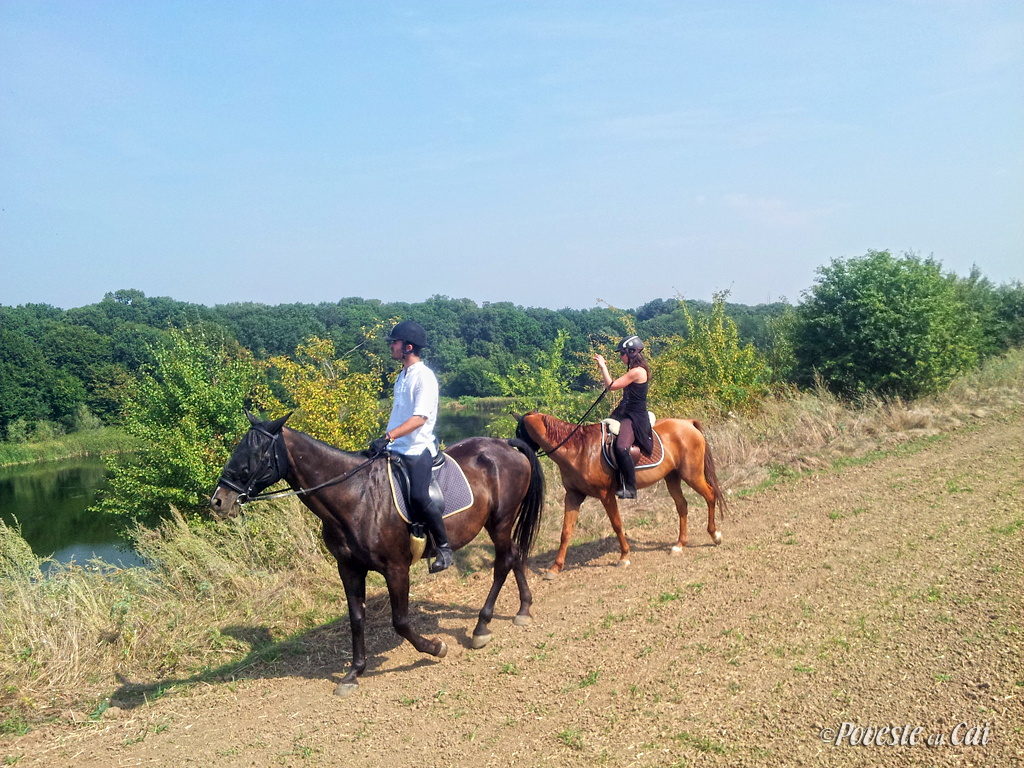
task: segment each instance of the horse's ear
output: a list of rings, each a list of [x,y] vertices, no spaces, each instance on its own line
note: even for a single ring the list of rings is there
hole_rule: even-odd
[[[243,408],[243,410],[249,421],[251,425],[255,426],[259,424],[260,420],[255,416],[247,409]]]
[[[288,414],[268,424],[266,428],[271,434],[275,434],[281,430],[285,423],[292,414],[290,411]]]
[[[514,412],[511,414],[517,423],[523,421],[521,420],[525,417],[522,415]]]

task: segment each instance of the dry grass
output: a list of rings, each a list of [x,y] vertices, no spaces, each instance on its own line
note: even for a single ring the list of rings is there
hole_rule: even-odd
[[[910,440],[960,428],[970,420],[1024,405],[1024,352],[1018,350],[986,362],[983,367],[957,379],[942,393],[909,403],[897,398],[866,397],[857,402],[841,401],[821,386],[812,391],[790,394],[766,401],[757,413],[732,417],[705,426],[718,463],[731,490],[738,490],[757,486],[779,471],[821,468],[849,458],[860,457]]]
[[[0,733],[18,732],[27,722],[68,708],[97,706],[116,688],[130,683],[169,684],[199,680],[230,664],[257,663],[284,638],[345,615],[345,597],[332,560],[321,545],[319,523],[298,502],[254,505],[245,521],[225,523],[189,522],[177,516],[156,530],[138,530],[137,549],[153,566],[111,571],[98,565],[43,568],[15,529],[0,524],[0,669],[4,686],[0,693]],[[757,413],[705,424],[725,485],[734,491],[760,484],[780,468],[811,468],[870,453],[916,437],[957,428],[970,420],[1024,405],[1024,354],[1017,352],[990,362],[934,397],[912,403],[872,398],[853,404],[839,401],[822,389],[771,400]],[[557,541],[561,520],[562,494],[557,471],[545,461],[549,485],[541,547]],[[587,504],[574,543],[607,534],[607,524],[599,505]],[[669,511],[660,497],[631,509],[631,526],[653,522]],[[459,571],[490,569],[491,561],[480,547],[472,547],[460,553]],[[383,580],[371,579],[370,586],[379,590]]]
[[[154,567],[109,570],[95,563],[85,566],[52,567],[43,579],[39,561],[17,543],[23,542],[14,529],[0,528],[0,565],[7,576],[0,580],[0,664],[5,682],[0,703],[4,710],[37,713],[99,700],[120,684],[185,678],[242,658],[295,632],[333,619],[344,612],[344,593],[338,577],[322,547],[317,521],[299,505],[264,506],[239,523],[186,523],[178,514],[157,530],[138,530],[136,548]]]

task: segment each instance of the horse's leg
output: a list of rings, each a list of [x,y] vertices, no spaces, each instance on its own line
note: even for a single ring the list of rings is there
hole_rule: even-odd
[[[616,566],[624,567],[630,565],[629,556],[630,549],[626,539],[617,502],[617,498],[612,490],[609,490],[601,499],[613,529],[618,538],[620,547],[620,559]]]
[[[678,473],[674,471],[665,476],[665,480],[669,493],[675,504],[679,518],[679,536],[677,542],[671,549],[673,555],[681,554],[687,545],[687,522],[688,506],[681,487],[681,481]]]
[[[549,580],[556,578],[563,568],[566,557],[567,549],[571,540],[578,517],[580,507],[586,497],[583,493],[573,490],[566,489],[564,504],[565,508],[560,546],[554,563],[550,569],[544,573],[544,579]]]
[[[694,470],[689,477],[683,476],[687,483],[691,487],[705,499],[708,507],[708,523],[707,530],[713,541],[716,546],[720,544],[722,539],[721,532],[716,530],[715,519],[715,496],[713,488],[709,485],[704,476],[703,467],[698,471]]]
[[[367,571],[344,566],[339,562],[339,574],[344,584],[348,606],[352,639],[353,653],[351,666],[349,671],[335,689],[335,695],[343,697],[353,693],[358,687],[358,676],[362,674],[366,667],[366,656],[364,630],[365,604],[365,582]]]
[[[472,648],[483,648],[492,638],[488,626],[493,616],[495,602],[507,578],[508,573],[518,559],[515,555],[510,538],[506,535],[507,541],[501,542],[495,541],[495,561],[492,585],[484,605],[479,615],[478,622],[473,632],[472,641]],[[516,619],[517,624],[529,623],[520,621],[520,617],[524,612],[529,619],[529,603],[522,604],[522,584],[520,584],[521,607]],[[527,597],[531,603],[532,599],[527,591]]]
[[[446,644],[440,640],[430,640],[418,634],[411,628],[408,615],[409,601],[409,566],[404,564],[389,564],[385,576],[392,608],[392,621],[395,631],[402,637],[410,642],[418,652],[432,655],[442,659],[446,654],[448,649]]]
[[[525,562],[516,548],[511,551],[513,573],[516,580],[520,598],[520,608],[512,623],[517,626],[528,626],[533,620],[530,611],[533,602],[532,593],[528,585],[525,569]]]

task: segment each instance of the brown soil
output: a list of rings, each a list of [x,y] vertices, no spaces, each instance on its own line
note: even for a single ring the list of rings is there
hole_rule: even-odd
[[[547,541],[531,565],[535,623],[523,629],[510,624],[517,605],[511,583],[500,597],[490,647],[471,651],[468,636],[490,583],[478,572],[425,577],[414,595],[414,623],[421,632],[442,637],[451,649],[443,661],[422,657],[392,632],[386,597],[370,601],[369,668],[357,693],[344,700],[331,695],[350,654],[347,620],[308,633],[296,652],[266,666],[251,678],[176,689],[155,700],[112,709],[98,722],[58,721],[0,741],[0,752],[19,765],[415,766],[923,765],[1024,766],[1024,452],[1019,414],[913,443],[871,463],[799,477],[734,501],[723,525],[723,546],[711,547],[698,506],[691,504],[690,547],[680,556],[669,555],[677,521],[663,485],[624,509],[633,554],[630,568],[613,567],[619,553],[598,503],[585,503],[580,533],[558,581],[542,581],[539,570],[554,557]],[[823,741],[822,729],[839,729],[845,721],[859,727],[920,727],[916,745],[889,745],[889,732],[868,746]],[[950,745],[956,739],[987,737],[987,745]],[[928,747],[931,734],[943,734],[945,744]],[[560,519],[560,508],[549,505],[547,515]]]

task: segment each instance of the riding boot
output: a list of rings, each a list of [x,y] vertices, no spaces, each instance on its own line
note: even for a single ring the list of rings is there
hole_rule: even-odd
[[[632,458],[628,449],[622,450],[616,444],[615,449],[615,455],[619,470],[619,488],[616,492],[616,496],[623,499],[636,499],[637,495],[635,471],[635,467]]]
[[[424,510],[424,517],[436,550],[436,557],[429,567],[429,573],[436,573],[444,570],[454,564],[454,556],[448,540],[442,516],[433,510]]]

